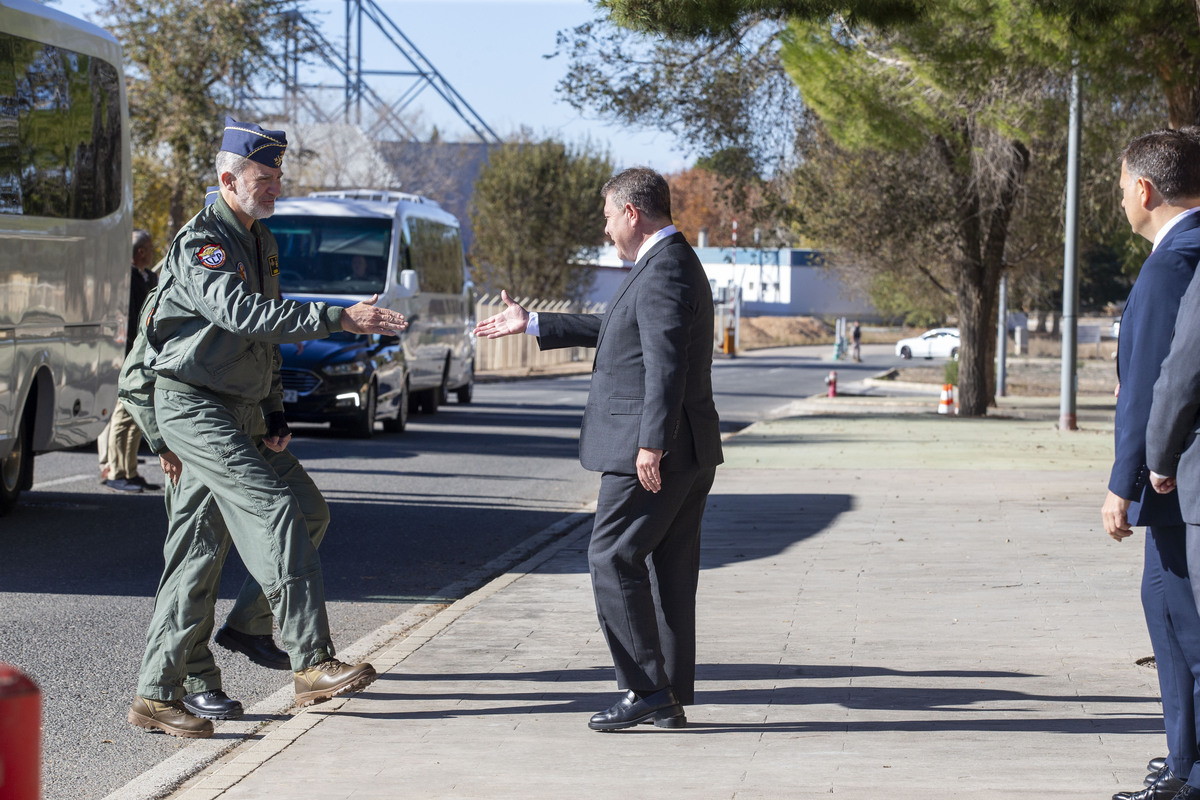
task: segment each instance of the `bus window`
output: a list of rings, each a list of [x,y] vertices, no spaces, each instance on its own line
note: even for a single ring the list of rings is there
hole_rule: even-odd
[[[417,272],[421,290],[436,293],[457,294],[462,291],[463,272],[461,242],[458,229],[440,222],[410,215],[405,221],[409,267]]]
[[[121,203],[122,181],[120,84],[117,69],[101,59],[0,32],[0,173],[0,213],[79,219],[98,219],[115,212]]]

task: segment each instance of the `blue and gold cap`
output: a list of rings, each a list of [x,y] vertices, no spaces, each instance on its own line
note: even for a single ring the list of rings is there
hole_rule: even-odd
[[[266,166],[277,168],[281,166],[287,143],[285,132],[265,130],[256,124],[239,122],[227,116],[220,150],[230,152],[257,162]]]

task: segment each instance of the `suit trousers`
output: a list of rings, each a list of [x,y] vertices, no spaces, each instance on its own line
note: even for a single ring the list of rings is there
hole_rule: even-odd
[[[254,415],[262,415],[257,405],[229,405],[207,392],[180,392],[158,388],[154,399],[163,441],[182,460],[189,483],[173,495],[165,553],[166,562],[149,630],[138,694],[151,699],[174,700],[182,696],[185,677],[197,665],[202,635],[205,649],[212,624],[211,603],[231,538],[253,579],[262,587],[295,671],[334,656],[325,604],[322,572],[306,510],[323,533],[328,512],[314,484],[290,452],[273,453],[246,434]],[[241,617],[261,621],[250,598]],[[212,523],[208,503],[214,504],[224,525]],[[190,683],[203,686],[203,677]],[[252,593],[245,585],[243,595]]]
[[[656,495],[642,488],[636,475],[603,472],[594,527],[589,548],[589,564],[599,621],[613,658],[619,687],[643,696],[671,685],[682,704],[694,703],[696,647],[695,642],[695,606],[700,556],[701,523],[706,501],[715,476],[715,467],[663,472],[662,489]]]
[[[1200,788],[1200,750],[1200,721],[1197,717],[1197,690],[1200,685],[1200,619],[1188,574],[1186,540],[1200,535],[1200,526],[1151,526],[1146,529],[1145,561],[1142,585],[1142,602],[1157,668],[1169,754],[1169,767],[1174,774],[1186,778],[1189,785]]]

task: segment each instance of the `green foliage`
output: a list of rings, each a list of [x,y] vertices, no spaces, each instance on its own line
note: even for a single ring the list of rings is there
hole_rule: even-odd
[[[710,0],[704,3],[693,0],[600,0],[596,5],[608,10],[614,22],[633,30],[662,33],[677,38],[721,35],[738,26],[749,15],[765,15],[780,18],[826,18],[836,13],[845,14],[852,22],[869,21],[883,26],[910,21],[920,16],[928,3],[924,0],[790,0]]]
[[[581,300],[589,288],[591,272],[574,264],[578,258],[593,255],[604,240],[603,199],[599,192],[614,170],[608,154],[593,151],[589,144],[576,148],[549,139],[542,141],[516,141],[495,150],[476,181],[471,215],[475,238],[472,250],[476,283],[491,290],[507,289],[511,294],[552,299]]]
[[[944,383],[957,385],[959,378],[959,362],[955,359],[947,360],[943,365],[943,373]]]
[[[286,29],[294,21],[285,13],[296,8],[295,0],[166,0],[150,3],[139,0],[105,0],[100,9],[100,22],[120,40],[125,58],[135,154],[135,195],[146,196],[145,185],[168,185],[167,196],[157,195],[155,204],[134,209],[138,224],[150,230],[161,229],[171,236],[202,204],[204,187],[215,182],[213,165],[227,113],[237,116],[241,96],[252,95],[259,82],[272,77],[272,68],[282,62],[280,55]],[[161,165],[151,173],[144,172],[157,162]]]

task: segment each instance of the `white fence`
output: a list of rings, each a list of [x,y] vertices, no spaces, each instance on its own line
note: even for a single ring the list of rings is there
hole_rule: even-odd
[[[485,371],[524,368],[534,369],[572,362],[592,362],[595,348],[575,347],[541,351],[535,337],[521,334],[491,340],[481,338],[476,341],[476,371]],[[605,303],[582,304],[565,301],[553,301],[531,298],[513,298],[516,302],[529,311],[553,313],[604,313]],[[483,320],[504,310],[506,306],[498,295],[485,295],[476,302],[475,313],[476,320]]]

